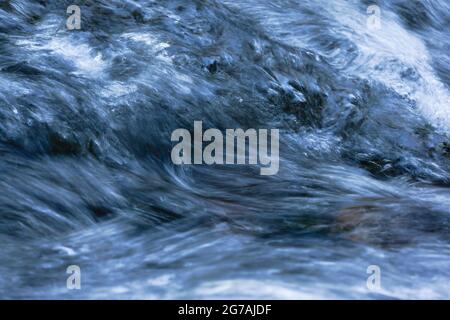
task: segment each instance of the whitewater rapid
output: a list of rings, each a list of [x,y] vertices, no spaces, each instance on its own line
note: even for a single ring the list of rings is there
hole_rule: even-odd
[[[0,298],[49,299],[202,299],[231,298],[306,299],[448,298],[450,294],[450,155],[449,144],[450,120],[449,4],[443,0],[406,1],[245,0],[152,1],[110,0],[80,2],[81,30],[66,29],[67,8],[73,2],[12,0],[0,3],[0,272]],[[278,129],[280,133],[279,173],[261,177],[258,166],[210,165],[177,166],[171,161],[172,131],[181,128],[192,131],[194,121],[202,121],[204,128]],[[66,286],[68,266],[78,266],[81,271],[81,290],[71,290]],[[381,269],[381,288],[375,292],[366,285],[370,265]],[[380,29],[367,28],[368,8],[373,4],[380,8]]]

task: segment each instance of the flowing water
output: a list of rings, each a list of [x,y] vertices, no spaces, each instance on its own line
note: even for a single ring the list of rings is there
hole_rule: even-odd
[[[295,299],[310,298],[450,298],[450,18],[450,4],[445,0],[184,0],[84,0],[2,0],[0,6],[0,296],[4,298],[112,299],[253,298]],[[276,176],[261,176],[256,165],[175,166],[170,159],[172,131],[178,128],[191,129],[197,119],[210,128],[276,128],[280,130],[280,170]],[[67,6],[80,5],[82,20],[81,30],[66,30]],[[81,268],[81,290],[66,289],[67,269],[72,264]],[[381,269],[381,288],[374,293],[366,285],[370,264]],[[369,5],[380,7],[380,29],[367,27]]]

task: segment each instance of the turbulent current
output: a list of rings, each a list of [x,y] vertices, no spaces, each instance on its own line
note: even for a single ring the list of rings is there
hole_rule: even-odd
[[[185,299],[248,298],[301,299],[450,298],[450,3],[446,0],[153,0],[134,1],[128,0],[2,0],[0,6],[0,294],[2,298],[54,299]],[[204,128],[279,128],[279,172],[272,176],[261,176],[257,165],[173,165],[171,133],[178,128],[192,130],[194,121],[203,121]],[[82,29],[69,30],[66,25],[69,5],[79,5]],[[81,290],[67,289],[68,267],[75,265],[81,270]],[[375,292],[367,284],[369,266],[377,266],[381,272],[381,286]],[[379,28],[369,28],[370,5],[379,8]]]

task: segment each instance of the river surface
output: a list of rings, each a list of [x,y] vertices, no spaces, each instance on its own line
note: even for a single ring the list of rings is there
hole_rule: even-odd
[[[0,5],[0,297],[18,299],[260,299],[449,299],[450,293],[450,3],[446,0],[213,0],[172,1],[90,0],[83,1],[3,0]],[[192,129],[194,121],[203,121],[204,128],[276,128],[280,130],[280,171],[274,176],[261,176],[257,165],[174,165],[170,159],[172,131],[178,128]],[[66,29],[67,7],[71,4],[81,7],[81,30]],[[81,290],[67,289],[67,268],[74,264],[81,269]],[[374,290],[366,285],[369,266],[379,266],[382,286]],[[379,28],[368,24],[368,6],[379,8]]]

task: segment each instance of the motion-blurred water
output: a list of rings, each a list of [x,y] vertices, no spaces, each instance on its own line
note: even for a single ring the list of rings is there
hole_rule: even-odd
[[[142,1],[120,0],[3,0],[0,4],[0,292],[1,298],[192,298],[450,298],[450,144],[450,64],[450,6],[447,0],[230,0]],[[260,176],[256,166],[174,166],[170,159],[170,133],[177,128],[192,128],[194,120],[202,120],[206,128],[280,128],[280,170],[277,176]],[[82,30],[66,30],[67,7],[73,3],[81,7]],[[66,289],[66,269],[70,265],[81,266],[81,290]],[[380,266],[382,289],[375,293],[366,287],[368,265]],[[367,6],[378,5],[381,10],[381,29],[367,28]]]

